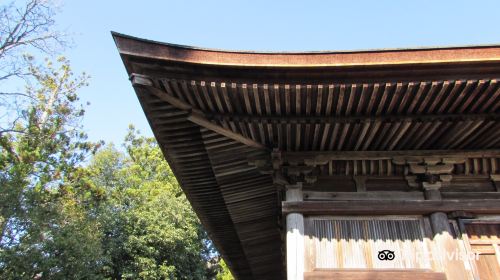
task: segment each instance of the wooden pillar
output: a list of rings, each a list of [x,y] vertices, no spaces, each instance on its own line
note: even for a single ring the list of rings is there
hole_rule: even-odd
[[[286,215],[286,230],[287,228],[286,241],[287,279],[290,280],[303,280],[304,276],[304,259],[305,255],[304,234],[304,219],[302,214],[298,213],[291,213]],[[297,183],[299,184],[286,186],[286,201],[303,201],[302,187],[302,183]]]
[[[458,242],[453,236],[453,232],[449,223],[447,214],[443,212],[435,212],[430,215],[430,221],[433,233],[433,243],[435,248],[433,248],[433,256],[434,260],[438,260],[441,264],[442,270],[446,273],[447,279],[468,279],[468,272],[466,271],[464,262],[459,257],[460,249]],[[426,200],[442,200],[440,191],[441,183],[440,182],[433,184],[423,183],[423,188],[424,186]]]
[[[494,185],[497,192],[500,192],[500,175],[496,174],[491,174],[490,177]]]

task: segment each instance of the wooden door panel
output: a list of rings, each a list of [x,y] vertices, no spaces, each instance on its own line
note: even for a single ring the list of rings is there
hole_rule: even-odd
[[[478,258],[472,262],[475,266],[476,275],[482,280],[496,280],[500,278],[500,252],[499,248],[500,244],[500,222],[484,221],[466,221],[464,224],[465,238],[468,243],[468,246],[471,252],[478,254]]]

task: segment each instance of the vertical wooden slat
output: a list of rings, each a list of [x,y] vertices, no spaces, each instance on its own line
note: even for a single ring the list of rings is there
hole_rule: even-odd
[[[272,113],[269,88],[268,84],[263,84],[264,102],[265,107],[266,111],[266,115],[272,115]],[[274,143],[274,139],[273,126],[271,122],[269,122],[266,124],[269,143]]]
[[[259,88],[258,84],[253,84],[252,87],[252,95],[255,103],[255,107],[257,115],[261,116],[263,114],[262,110],[263,106],[261,104],[259,93]],[[257,125],[259,129],[260,141],[262,143],[266,143],[266,135],[264,127],[264,125],[262,122],[258,122]]]
[[[273,87],[273,90],[275,102],[274,101],[276,113],[277,115],[281,115],[281,99],[280,86],[279,84],[275,84]]]
[[[315,268],[332,269],[351,269],[355,268],[372,269],[386,268],[407,269],[413,268],[430,269],[430,261],[423,259],[427,256],[421,253],[427,252],[427,245],[424,241],[424,233],[420,219],[403,217],[394,218],[358,217],[309,217],[310,227],[307,232],[309,238],[312,242],[307,244],[314,247],[314,260],[307,260],[315,264]],[[389,250],[394,251],[396,257],[391,261],[378,260],[378,251]]]
[[[340,85],[338,97],[337,106],[335,113],[338,117],[339,116],[341,115],[344,101],[345,89],[345,85],[343,84],[341,85]]]
[[[379,116],[382,112],[385,105],[385,103],[389,95],[389,93],[391,89],[393,86],[394,85],[390,83],[386,83],[384,89],[381,99],[376,110],[376,111],[375,115]]]
[[[330,116],[332,113],[332,109],[334,98],[334,85],[330,84],[329,86],[328,84],[327,99],[326,103],[325,114],[326,116]]]

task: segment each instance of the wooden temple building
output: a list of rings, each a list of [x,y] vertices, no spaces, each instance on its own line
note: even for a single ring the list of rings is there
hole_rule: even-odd
[[[237,279],[500,279],[500,46],[488,46],[337,52],[272,53],[211,50],[161,43],[113,33],[116,44],[140,103],[169,164],[211,239]]]

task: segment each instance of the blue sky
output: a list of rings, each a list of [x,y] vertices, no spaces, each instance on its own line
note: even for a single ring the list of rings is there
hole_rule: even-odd
[[[84,71],[91,75],[90,86],[81,91],[82,100],[90,102],[84,123],[91,140],[103,140],[120,144],[131,122],[146,135],[152,135],[148,124],[131,86],[109,31],[115,31],[126,34],[154,40],[202,47],[241,50],[298,51],[341,50],[461,45],[500,44],[500,1],[396,1],[208,1],[158,1],[102,0],[70,1],[63,1],[62,10],[57,19],[60,27],[73,34],[75,46],[66,52],[76,72]]]

